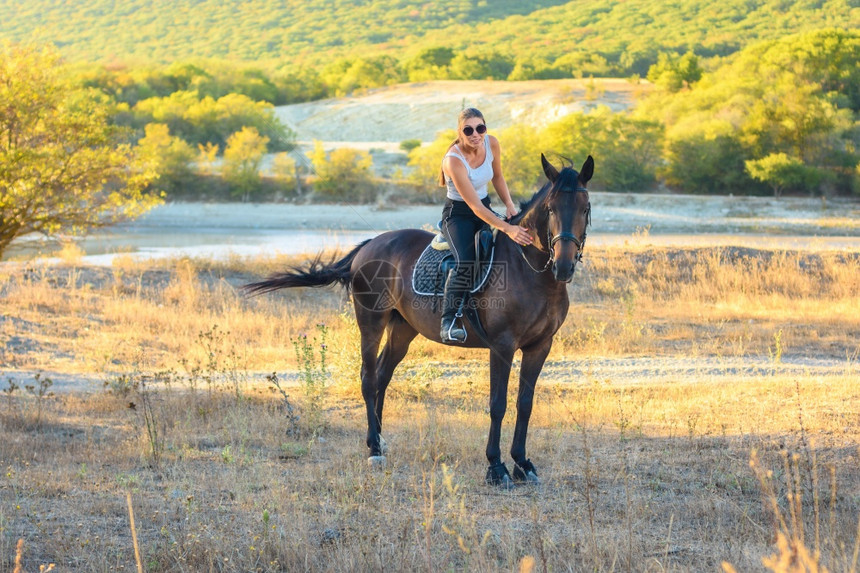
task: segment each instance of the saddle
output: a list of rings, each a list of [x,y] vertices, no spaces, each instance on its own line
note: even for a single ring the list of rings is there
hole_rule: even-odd
[[[456,263],[453,254],[450,250],[450,246],[441,231],[433,239],[420,256],[413,269],[412,284],[413,290],[416,294],[424,296],[443,296],[445,279],[449,270],[454,268]],[[493,267],[493,261],[497,229],[482,228],[475,235],[476,258],[479,271],[475,283],[470,290],[471,295],[480,291],[487,283]]]

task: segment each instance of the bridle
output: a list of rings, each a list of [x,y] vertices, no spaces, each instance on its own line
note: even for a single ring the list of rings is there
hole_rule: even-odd
[[[586,224],[581,237],[577,237],[569,232],[561,232],[552,237],[547,225],[547,243],[549,247],[549,257],[543,268],[537,270],[529,261],[521,245],[515,243],[519,250],[521,255],[531,270],[536,273],[546,272],[555,261],[555,256],[554,245],[560,241],[567,241],[572,242],[576,245],[578,249],[574,264],[581,262],[587,235],[586,229],[591,223],[591,209],[589,204],[586,216]],[[567,192],[571,193],[584,192],[588,192],[585,187],[579,186],[572,190],[561,190],[558,192]]]

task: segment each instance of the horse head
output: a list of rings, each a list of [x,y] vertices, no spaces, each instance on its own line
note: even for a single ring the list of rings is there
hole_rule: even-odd
[[[590,222],[590,200],[586,185],[593,175],[594,163],[593,158],[589,155],[578,173],[570,167],[563,167],[560,172],[542,154],[541,158],[543,169],[549,181],[550,187],[539,207],[541,211],[537,219],[539,238],[549,253],[554,277],[557,281],[568,282],[572,279],[577,262],[581,260],[586,238],[586,230]]]

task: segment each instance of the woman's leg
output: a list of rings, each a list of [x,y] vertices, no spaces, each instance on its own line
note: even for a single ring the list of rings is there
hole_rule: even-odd
[[[467,205],[449,202],[443,212],[443,221],[442,230],[455,257],[455,268],[449,271],[446,281],[444,293],[440,336],[443,342],[464,342],[466,338],[465,328],[461,321],[456,321],[456,315],[463,305],[473,282],[474,269],[476,262],[474,235],[480,225]]]

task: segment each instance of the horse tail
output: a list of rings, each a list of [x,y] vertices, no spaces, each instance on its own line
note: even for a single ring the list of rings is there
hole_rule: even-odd
[[[370,240],[369,239],[359,244],[343,258],[326,263],[321,262],[322,255],[318,254],[315,258],[303,267],[298,266],[290,267],[288,271],[273,275],[262,281],[244,285],[240,288],[247,296],[267,293],[285,288],[302,287],[324,287],[338,282],[349,290],[351,279],[351,264],[359,252]]]

